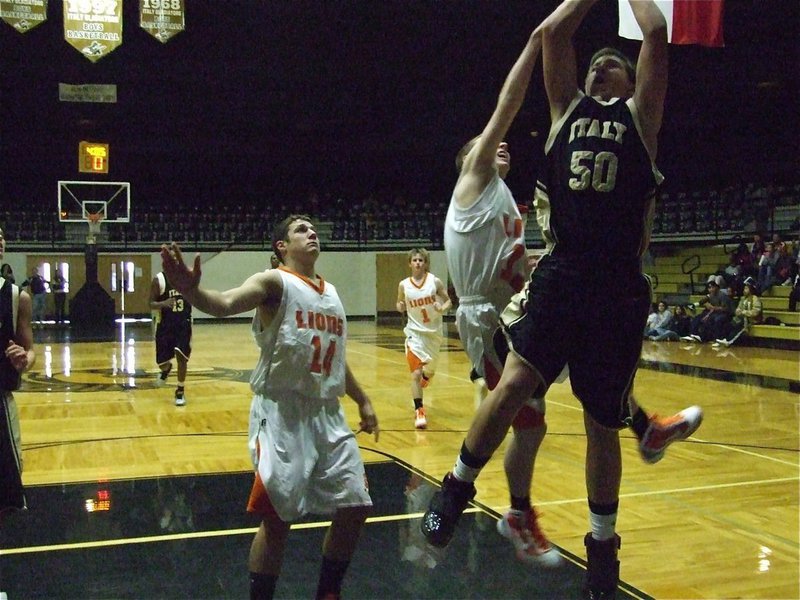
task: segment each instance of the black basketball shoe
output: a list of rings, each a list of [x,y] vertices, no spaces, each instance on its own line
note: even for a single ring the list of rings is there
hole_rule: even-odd
[[[470,482],[460,482],[449,472],[443,479],[441,490],[436,493],[431,500],[428,511],[424,514],[421,524],[421,531],[431,545],[438,547],[445,547],[451,539],[461,515],[469,502],[476,494],[475,486]]]
[[[599,541],[592,538],[591,533],[587,533],[584,540],[587,552],[587,569],[584,591],[586,600],[613,600],[616,596],[616,591],[618,586],[620,562],[617,558],[617,551],[621,545],[620,537],[616,534],[608,540]]]

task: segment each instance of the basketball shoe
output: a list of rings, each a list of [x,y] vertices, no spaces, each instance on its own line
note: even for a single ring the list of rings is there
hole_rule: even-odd
[[[696,431],[702,423],[703,415],[702,407],[697,406],[691,406],[672,416],[662,418],[654,414],[650,416],[648,427],[639,443],[639,447],[642,458],[647,463],[652,464],[656,463],[662,459],[668,446],[673,442],[686,439]]]
[[[587,600],[611,600],[615,598],[619,579],[619,561],[617,557],[617,551],[621,545],[620,537],[616,534],[608,540],[600,541],[592,538],[591,533],[587,533],[584,540],[587,552],[587,569],[584,587],[584,593]]]
[[[426,413],[424,407],[419,408],[415,409],[415,419],[414,423],[416,429],[426,429],[427,425]]]
[[[429,375],[423,372],[421,377],[420,386],[422,389],[427,388],[430,384],[431,380],[433,377],[433,375]]]
[[[161,370],[155,382],[156,387],[161,387],[165,385],[167,379],[172,369],[172,364],[170,363],[166,370]]]
[[[185,405],[186,403],[184,388],[182,387],[178,387],[175,392],[175,406],[181,407]]]
[[[449,472],[443,479],[441,490],[433,496],[426,512],[423,516],[420,527],[423,534],[431,545],[438,547],[445,547],[450,541],[455,531],[456,526],[469,501],[474,498],[476,491],[473,483],[459,481]]]
[[[536,511],[532,508],[528,511],[510,510],[504,514],[502,518],[497,521],[497,530],[500,535],[509,540],[515,549],[517,558],[522,562],[547,568],[558,567],[562,562],[562,557],[549,542],[539,526]]]

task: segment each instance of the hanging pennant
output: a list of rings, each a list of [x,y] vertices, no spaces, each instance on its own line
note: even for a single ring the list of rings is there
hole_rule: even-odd
[[[185,25],[184,0],[140,0],[140,26],[146,31],[161,42],[165,43],[178,33],[184,31]]]
[[[24,33],[44,22],[47,17],[47,0],[0,0],[0,18],[20,32]]]
[[[64,34],[67,42],[91,61],[95,62],[115,50],[122,42],[122,0],[64,0]]]

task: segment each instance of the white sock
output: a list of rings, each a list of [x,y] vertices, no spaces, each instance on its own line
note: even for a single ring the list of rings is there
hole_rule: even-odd
[[[590,522],[592,538],[599,541],[607,540],[613,538],[615,534],[615,528],[617,517],[617,512],[607,515],[601,515],[590,512]]]
[[[481,471],[481,468],[476,468],[470,467],[464,464],[459,456],[454,466],[452,472],[456,479],[462,482],[474,482],[477,478]]]

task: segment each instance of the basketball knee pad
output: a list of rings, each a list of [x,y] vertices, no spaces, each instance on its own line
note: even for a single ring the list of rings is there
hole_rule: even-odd
[[[525,429],[533,429],[545,425],[545,416],[544,411],[541,411],[527,403],[517,412],[512,425],[516,428]]]

